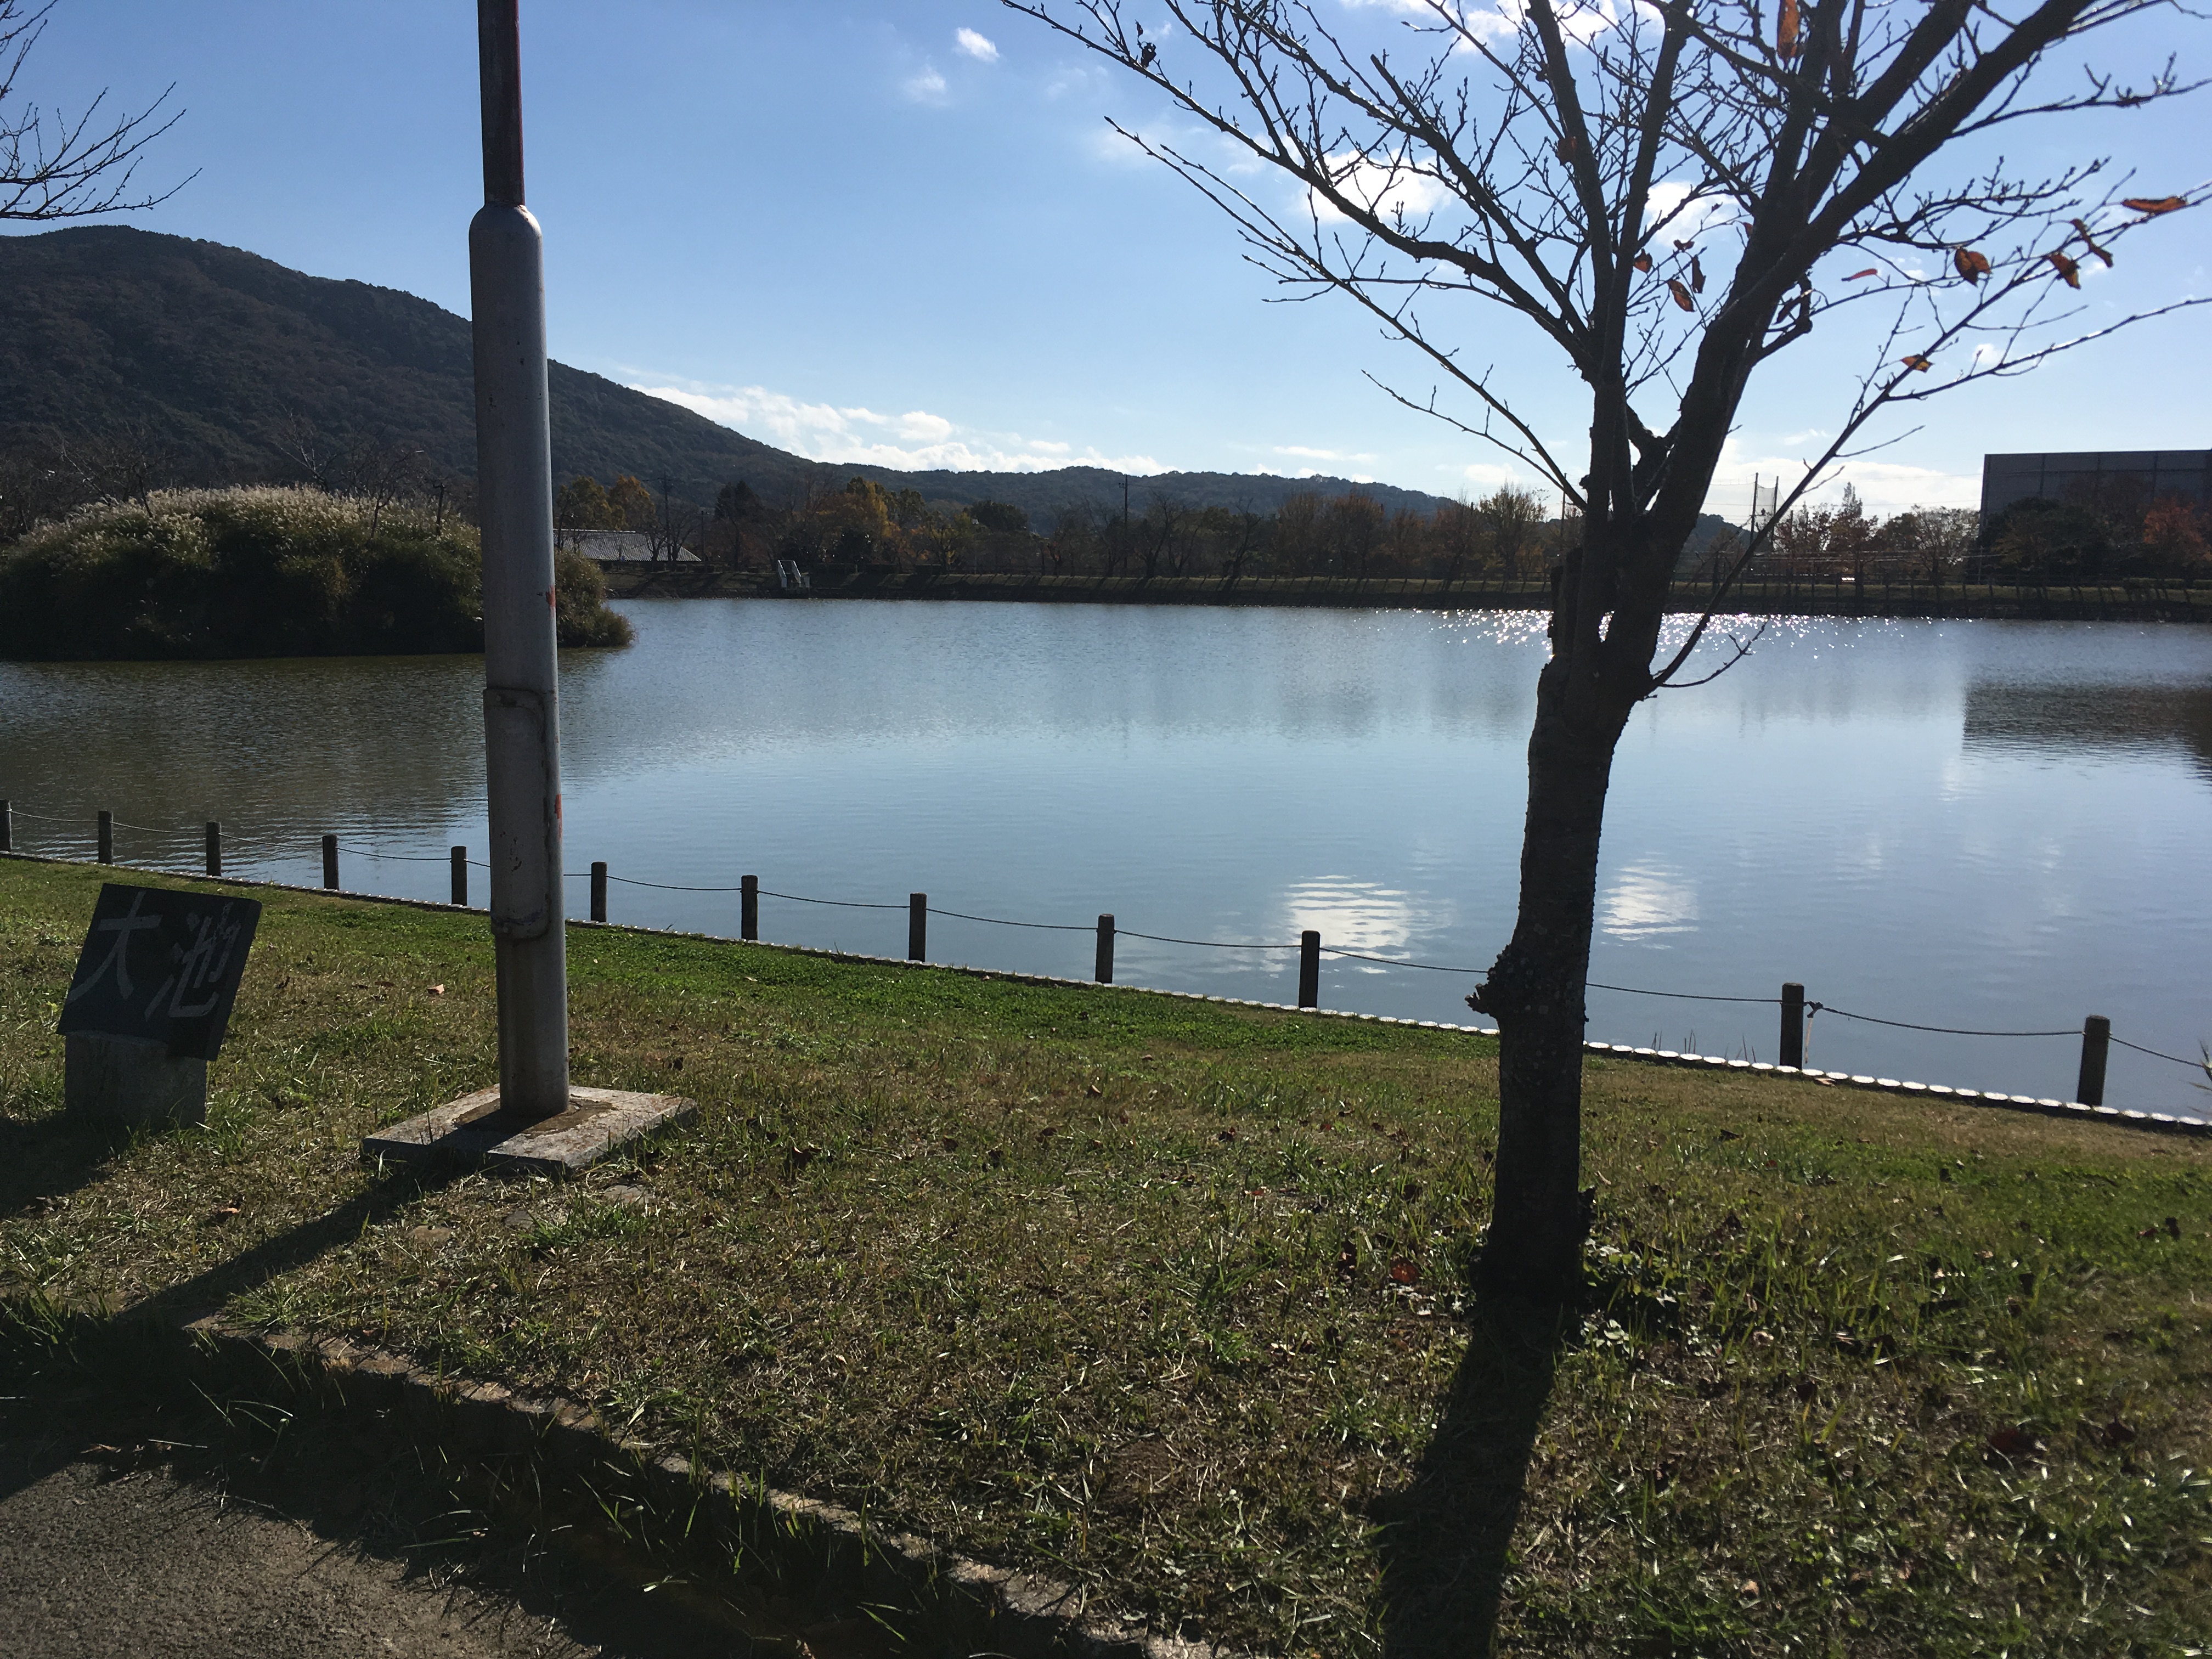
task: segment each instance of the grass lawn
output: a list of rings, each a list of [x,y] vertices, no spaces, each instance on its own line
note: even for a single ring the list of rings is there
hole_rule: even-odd
[[[1483,1227],[1495,1120],[1493,1045],[1468,1036],[1271,1013],[1119,989],[1036,987],[598,928],[570,935],[576,1080],[694,1096],[701,1115],[650,1150],[570,1186],[385,1173],[359,1162],[360,1135],[492,1079],[491,950],[481,918],[270,892],[204,1129],[130,1137],[66,1119],[55,1017],[100,876],[91,870],[0,861],[0,1297],[142,1303],[352,1334],[522,1389],[566,1391],[659,1442],[983,1556],[1083,1583],[1099,1608],[1257,1651],[1331,1655],[1482,1650],[1569,1654],[2179,1655],[2212,1648],[2212,1144],[1820,1085],[1590,1061],[1587,1176],[1600,1188],[1587,1311],[1554,1322],[1479,1304],[1462,1289]]]

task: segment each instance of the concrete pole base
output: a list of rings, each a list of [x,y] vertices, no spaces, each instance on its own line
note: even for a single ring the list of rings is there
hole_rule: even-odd
[[[64,1103],[70,1110],[134,1123],[204,1124],[207,1117],[207,1060],[195,1057],[171,1057],[165,1043],[111,1036],[81,1034],[64,1036]]]
[[[697,1104],[689,1098],[572,1085],[568,1110],[550,1117],[526,1121],[501,1113],[500,1089],[494,1085],[365,1137],[362,1148],[364,1159],[472,1167],[513,1175],[571,1175],[627,1146],[694,1115]]]

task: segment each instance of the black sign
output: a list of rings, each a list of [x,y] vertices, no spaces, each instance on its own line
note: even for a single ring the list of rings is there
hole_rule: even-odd
[[[171,1057],[216,1058],[261,909],[258,902],[233,896],[106,884],[101,890],[58,1026],[62,1035],[103,1035],[164,1042]]]

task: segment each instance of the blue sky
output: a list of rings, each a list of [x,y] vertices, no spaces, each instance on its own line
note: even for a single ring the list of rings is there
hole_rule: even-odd
[[[1076,459],[1122,468],[1333,472],[1449,494],[1486,489],[1514,469],[1462,435],[1393,405],[1366,374],[1425,396],[1433,377],[1341,301],[1279,305],[1217,211],[1107,130],[1106,115],[1154,134],[1182,131],[1149,93],[1017,15],[986,3],[523,0],[530,201],[546,227],[552,349],[563,361],[678,398],[753,436],[818,458],[908,465],[1039,468]],[[465,226],[480,197],[472,6],[463,0],[343,7],[290,0],[63,0],[24,79],[32,97],[72,111],[99,91],[135,107],[173,81],[185,116],[145,163],[149,183],[198,173],[169,203],[130,222],[240,246],[317,275],[362,278],[466,312]],[[1969,389],[1923,412],[1927,425],[1850,474],[1875,507],[1973,501],[1983,451],[2212,445],[2212,307],[2159,322],[2026,379]],[[1842,326],[1773,364],[1754,390],[1709,505],[1737,517],[1754,469],[1768,474],[1818,450],[1869,348]],[[2014,135],[2014,159],[2033,172],[2093,148],[2161,195],[2197,184],[2211,100]],[[1468,309],[1442,323],[1570,450],[1584,415],[1559,360],[1498,311]],[[2138,236],[2087,294],[2087,321],[2207,289],[2208,216],[2191,212]],[[2143,68],[2173,49],[2206,67],[2212,31],[2163,20],[2113,38],[2105,59]],[[1353,32],[1390,27],[1395,0],[1324,0]]]

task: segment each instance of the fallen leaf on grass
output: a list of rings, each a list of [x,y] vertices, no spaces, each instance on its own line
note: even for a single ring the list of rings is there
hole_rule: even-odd
[[[428,988],[428,994],[434,996],[442,996],[445,993],[447,988],[445,985],[441,983]]]
[[[2031,1429],[2024,1425],[2001,1427],[1986,1437],[1985,1446],[1991,1454],[2002,1458],[2011,1459],[2027,1455],[2039,1449],[2040,1443]]]
[[[1403,1257],[1393,1260],[1389,1271],[1389,1276],[1393,1282],[1401,1285],[1412,1285],[1418,1281],[1419,1276],[1418,1267],[1409,1260]]]

